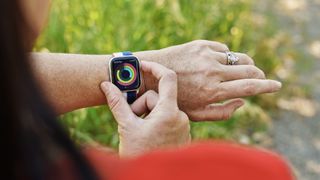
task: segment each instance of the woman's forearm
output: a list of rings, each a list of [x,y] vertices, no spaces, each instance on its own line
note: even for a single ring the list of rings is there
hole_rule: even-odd
[[[106,100],[100,90],[99,86],[102,81],[109,81],[109,77],[108,62],[111,56],[109,55],[86,55],[66,54],[44,53],[32,53],[34,71],[36,76],[45,95],[57,113],[59,114],[71,111],[80,108],[103,104]]]
[[[239,58],[238,65],[232,66],[226,65],[227,61],[226,51],[228,51],[227,46],[217,42],[198,40],[184,44],[153,51],[145,51],[134,53],[140,60],[157,62],[176,72],[178,76],[178,102],[179,108],[188,114],[191,119],[200,121],[226,119],[232,115],[234,108],[230,108],[232,104],[237,104],[237,100],[232,100],[224,104],[213,104],[218,102],[236,98],[256,95],[264,93],[269,93],[278,91],[281,87],[281,83],[271,80],[266,79],[263,71],[256,67],[250,57],[244,54],[236,53]],[[112,56],[108,55],[83,55],[63,54],[33,53],[34,71],[36,76],[39,81],[46,96],[52,105],[59,114],[71,111],[76,109],[103,104],[105,100],[99,86],[102,81],[109,81],[109,73],[108,62]],[[156,90],[158,82],[149,74],[143,73],[144,84],[140,90],[141,94],[147,90]]]
[[[104,81],[109,81],[109,68],[108,66],[111,55],[92,55],[70,54],[48,53],[31,53],[35,76],[38,80],[43,91],[49,102],[58,114],[69,112],[81,108],[94,106],[104,104],[106,100],[100,89],[100,83]],[[146,61],[160,61],[152,51],[145,51],[133,54],[140,59]],[[143,78],[148,82],[149,87],[157,88],[151,84],[155,83],[148,75]],[[142,87],[142,93],[144,90],[144,83]]]

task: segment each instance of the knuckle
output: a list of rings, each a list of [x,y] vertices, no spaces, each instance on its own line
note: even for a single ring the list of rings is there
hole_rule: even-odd
[[[219,64],[215,66],[217,67],[215,69],[214,67],[215,75],[216,75],[220,77],[221,77],[226,74],[228,74],[228,70],[226,66]]]
[[[206,65],[203,69],[203,73],[205,77],[211,77],[214,73],[213,69],[207,66]]]
[[[213,43],[207,40],[195,40],[194,44],[198,47],[200,51],[207,51],[208,47]]]
[[[204,94],[208,94],[209,91],[210,93],[211,87],[210,89],[207,85],[203,84],[204,85],[201,85],[199,89],[201,93],[202,92]]]
[[[208,102],[210,102],[210,100],[214,99],[215,101],[219,100],[219,99],[221,95],[216,89],[216,88],[206,85],[205,85],[201,87],[201,91],[203,95],[210,96],[212,97],[212,99],[208,98],[207,99]]]
[[[266,77],[265,73],[260,69],[259,70],[260,74],[260,78],[263,79],[267,78]]]
[[[248,60],[248,64],[251,65],[255,65],[255,63],[250,57]]]
[[[210,101],[208,97],[208,96],[212,97],[212,95],[214,95],[217,91],[216,84],[212,83],[210,83],[202,82],[198,84],[195,89],[196,89],[200,92],[202,93],[198,96],[201,100],[206,101],[206,100]],[[207,78],[209,77],[205,77],[203,78]]]
[[[147,100],[152,100],[156,99],[157,101],[158,97],[158,94],[153,90],[149,90],[146,92],[146,96]]]
[[[226,51],[229,51],[229,47],[225,44],[222,44],[222,49]]]
[[[191,45],[201,47],[210,47],[208,46],[214,47],[212,48],[218,51],[229,51],[229,49],[227,45],[223,43],[215,41],[204,40],[200,39],[201,40],[195,40],[191,42]]]
[[[152,96],[154,96],[158,94],[153,90],[149,90],[145,93],[147,93],[147,95]]]
[[[165,76],[163,77],[166,79],[172,81],[177,81],[177,76],[176,72],[172,70],[168,70]]]
[[[200,39],[198,40],[194,40],[193,43],[197,45],[206,45],[207,44],[207,40],[204,40]]]
[[[172,117],[174,117],[174,119],[179,119],[180,117],[180,111],[178,107],[179,106],[174,106],[176,107],[172,107]]]
[[[163,119],[164,122],[174,122],[172,123],[177,122],[179,121],[181,117],[180,114],[180,109],[179,111],[178,107],[174,108],[172,108],[170,109],[172,110],[167,112],[167,117],[168,117],[167,119]]]
[[[253,65],[250,65],[247,69],[247,78],[251,78],[264,79],[265,77],[265,76],[264,72],[260,69]]]
[[[184,128],[182,129],[184,129],[188,128],[189,124],[189,119],[187,115],[185,113],[181,112],[179,114],[179,118],[178,118],[176,123],[180,124],[178,125],[182,127]]]
[[[240,54],[244,60],[245,60],[248,65],[254,65],[255,64],[253,60],[249,55],[242,53],[240,53]]]
[[[223,100],[224,100],[224,92],[225,92],[222,87],[218,86],[214,92],[215,93],[211,96],[212,98],[210,99],[214,102],[217,102]]]
[[[224,43],[216,42],[219,47],[220,47],[222,51],[229,51],[229,47],[225,44]]]
[[[116,109],[120,102],[120,98],[117,96],[111,96],[111,98],[110,96],[108,100],[109,104],[109,108],[112,110]]]
[[[181,111],[180,112],[180,120],[185,123],[189,123],[189,118],[186,113],[185,113]]]
[[[244,89],[243,89],[245,94],[248,95],[253,95],[255,92],[255,88],[256,88],[254,83],[250,82],[247,82],[245,85]]]
[[[191,51],[189,52],[191,52],[198,55],[201,59],[211,59],[212,57],[212,55],[210,55],[210,47],[209,49],[210,44],[209,41],[205,40],[197,40],[193,41],[190,45],[193,47],[191,47]]]
[[[262,76],[260,75],[260,71],[256,68],[253,66],[251,66],[246,69],[247,78],[254,78]]]
[[[239,53],[246,59],[250,59],[252,58],[248,55],[244,53]]]
[[[214,64],[210,62],[210,65],[209,63],[203,66],[203,74],[204,74],[206,78],[210,78],[210,79],[214,78],[218,78],[218,79],[222,77],[223,77],[223,75],[227,74],[227,69],[221,65],[219,64]]]

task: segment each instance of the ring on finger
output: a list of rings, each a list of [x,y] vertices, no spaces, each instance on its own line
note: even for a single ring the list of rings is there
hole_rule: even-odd
[[[230,52],[225,52],[225,53],[227,57],[227,65],[234,65],[239,61],[239,57],[234,54],[236,53]]]

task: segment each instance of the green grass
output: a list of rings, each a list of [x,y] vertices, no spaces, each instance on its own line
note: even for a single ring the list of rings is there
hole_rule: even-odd
[[[74,0],[54,0],[48,26],[35,47],[35,51],[48,50],[52,52],[106,54],[124,50],[137,51],[153,49],[157,49],[198,39],[204,39],[224,42],[234,51],[246,52],[254,58],[258,66],[262,68],[270,77],[281,64],[276,52],[283,39],[276,37],[278,33],[268,17],[257,14],[252,10],[255,0],[169,0],[96,0],[92,1]],[[244,136],[248,137],[251,143],[255,143],[254,134],[260,132],[267,132],[271,120],[265,110],[273,106],[272,96],[249,98],[247,106],[239,111],[230,121],[222,122],[192,123],[192,134],[195,139],[201,139],[218,138],[238,140]],[[71,137],[78,143],[97,142],[117,148],[118,140],[116,129],[116,124],[106,106],[79,110],[60,117],[61,121],[70,132]],[[258,102],[263,108],[258,106]]]

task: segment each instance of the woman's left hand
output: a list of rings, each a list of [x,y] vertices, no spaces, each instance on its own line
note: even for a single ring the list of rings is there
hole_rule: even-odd
[[[192,121],[204,121],[225,120],[230,118],[234,112],[234,107],[242,101],[237,98],[239,98],[257,95],[265,93],[272,93],[281,90],[281,83],[273,80],[266,79],[264,72],[254,65],[254,60],[247,55],[240,53],[234,53],[240,58],[236,66],[227,65],[227,59],[226,52],[230,49],[225,45],[218,42],[203,40],[198,40],[187,43],[153,51],[146,51],[135,53],[141,60],[145,60],[157,62],[176,72],[178,76],[178,84],[179,88],[178,95],[178,102],[179,106],[189,117]],[[153,79],[149,74],[145,74],[145,88],[156,90],[156,84]],[[220,104],[221,101],[227,102]]]

